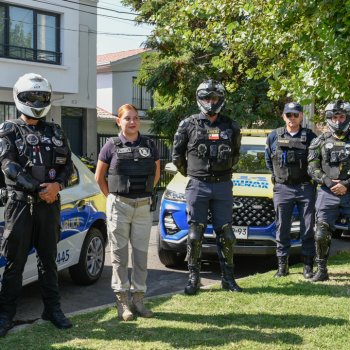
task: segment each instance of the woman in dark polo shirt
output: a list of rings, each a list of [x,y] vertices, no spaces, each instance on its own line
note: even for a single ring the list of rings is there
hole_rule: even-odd
[[[146,290],[147,266],[147,255],[153,216],[151,210],[151,195],[160,177],[160,163],[158,151],[154,143],[150,138],[143,136],[139,133],[140,121],[137,110],[133,105],[125,104],[119,108],[116,121],[121,131],[117,137],[110,138],[103,147],[99,155],[95,176],[101,190],[107,198],[107,219],[108,233],[111,250],[111,258],[113,270],[112,279],[112,288],[116,294],[118,317],[126,321],[133,319],[133,311],[144,317],[152,317],[153,313],[145,307],[143,301]],[[130,240],[132,250],[132,273],[130,282],[128,275],[128,245]],[[130,309],[128,302],[128,294],[129,290],[132,296]]]

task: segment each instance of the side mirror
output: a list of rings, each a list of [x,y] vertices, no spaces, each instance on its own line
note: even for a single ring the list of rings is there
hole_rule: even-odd
[[[167,163],[165,166],[164,170],[168,173],[174,175],[178,172],[177,167],[172,163]]]

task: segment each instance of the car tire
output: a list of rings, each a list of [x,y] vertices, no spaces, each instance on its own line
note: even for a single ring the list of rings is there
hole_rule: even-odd
[[[88,231],[88,232],[83,243],[78,264],[74,265],[69,268],[69,272],[72,279],[76,284],[83,285],[89,285],[95,283],[100,277],[102,273],[104,267],[105,255],[105,240],[100,230],[94,227]]]
[[[167,250],[162,248],[160,242],[160,235],[159,228],[158,226],[157,239],[157,244],[158,256],[160,261],[164,266],[169,267],[175,267],[179,266],[183,264],[185,259],[185,255],[183,253],[179,253],[175,251]]]

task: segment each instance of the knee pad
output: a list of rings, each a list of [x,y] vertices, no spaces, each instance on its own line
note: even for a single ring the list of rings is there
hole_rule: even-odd
[[[328,224],[324,222],[319,222],[316,224],[315,237],[315,241],[321,243],[325,243],[331,240],[331,232],[330,228]]]
[[[316,255],[318,259],[324,259],[328,257],[331,240],[331,232],[328,224],[324,222],[319,222],[321,223],[317,223],[316,228],[315,235]]]
[[[203,224],[191,223],[190,226],[188,234],[188,241],[192,243],[196,242],[200,242],[202,240],[204,232],[204,226]]]
[[[233,231],[232,227],[230,223],[227,223],[229,224],[225,224],[217,233],[218,233],[218,239],[225,242],[226,244],[233,245],[236,243],[236,238]]]

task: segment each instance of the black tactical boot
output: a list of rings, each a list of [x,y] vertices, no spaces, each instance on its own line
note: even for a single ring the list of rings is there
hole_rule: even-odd
[[[284,277],[288,275],[289,275],[288,257],[289,256],[279,256],[277,257],[278,261],[278,270],[275,274],[274,276],[275,278]]]
[[[4,337],[7,333],[13,326],[12,320],[10,320],[7,316],[3,315],[0,315],[0,337]]]
[[[188,265],[189,273],[189,277],[188,282],[184,290],[185,294],[190,295],[195,295],[197,292],[200,286],[200,265],[198,264],[196,265]]]
[[[317,265],[317,270],[313,277],[311,279],[312,282],[324,281],[329,280],[329,277],[327,267],[327,259],[320,259],[316,258],[315,260]]]
[[[62,329],[67,329],[72,327],[72,325],[69,319],[65,316],[60,308],[50,310],[44,309],[44,310],[42,314],[42,319],[44,320],[51,321],[57,328]]]
[[[233,265],[226,265],[223,269],[221,277],[222,277],[222,279],[221,283],[222,289],[234,292],[242,292],[242,288],[237,284],[234,278],[234,276]]]
[[[305,279],[309,279],[313,277],[313,257],[309,256],[304,256],[303,258],[304,264],[303,271],[303,275]]]

